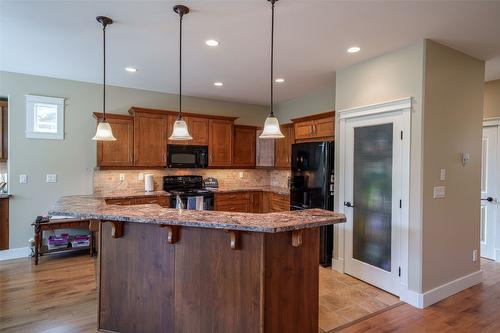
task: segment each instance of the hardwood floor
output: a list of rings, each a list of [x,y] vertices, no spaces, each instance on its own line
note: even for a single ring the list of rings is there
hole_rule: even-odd
[[[94,260],[86,254],[81,255],[69,254],[40,258],[40,265],[36,266],[27,259],[20,259],[0,262],[0,333],[25,333],[92,332],[96,332],[97,311]]]
[[[405,304],[386,311],[342,329],[342,325],[348,321],[377,312],[393,303],[395,297],[385,293],[358,280],[327,269],[320,269],[320,326],[323,332],[340,332],[344,333],[367,332],[500,332],[500,264],[482,259],[484,275],[483,283],[466,290],[423,310],[417,309]],[[55,257],[42,257],[40,266],[33,266],[28,259],[23,259],[0,262],[0,333],[17,333],[96,332],[96,321],[97,317],[94,260],[86,255],[77,256],[72,254]]]
[[[446,332],[462,333],[469,332],[473,333],[480,332],[489,333],[500,332],[500,264],[492,261],[481,259],[481,265],[483,272],[483,282],[422,310],[418,309],[406,304],[382,313],[339,331],[343,333],[356,333],[397,332],[406,333],[437,332],[441,333]]]

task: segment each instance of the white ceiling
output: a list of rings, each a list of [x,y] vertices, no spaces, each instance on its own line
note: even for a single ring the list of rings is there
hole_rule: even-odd
[[[500,78],[500,1],[437,2],[425,1],[351,1],[281,0],[276,4],[275,67],[276,77],[285,77],[286,83],[277,85],[276,100],[284,100],[296,97],[332,83],[335,70],[407,45],[421,38],[430,38],[487,61],[486,80]],[[108,28],[108,84],[176,93],[178,89],[178,17],[172,10],[175,1],[14,1],[0,0],[0,69],[10,71],[92,82],[101,82],[101,28],[94,18],[99,15],[109,16],[117,22]],[[270,7],[266,0],[226,0],[181,1],[192,9],[184,20],[184,93],[189,95],[262,104],[269,101],[269,73]],[[214,38],[222,42],[218,48],[209,48],[203,42],[209,38]],[[347,55],[346,48],[359,44],[362,52]],[[139,71],[133,74],[123,71],[126,66],[137,67]],[[224,81],[224,87],[213,87],[213,81]]]

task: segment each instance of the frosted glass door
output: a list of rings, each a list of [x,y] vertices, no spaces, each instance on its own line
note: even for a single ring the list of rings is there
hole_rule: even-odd
[[[392,213],[392,176],[393,154],[393,123],[379,125],[354,128],[353,199],[353,258],[368,264],[391,272],[391,253]]]

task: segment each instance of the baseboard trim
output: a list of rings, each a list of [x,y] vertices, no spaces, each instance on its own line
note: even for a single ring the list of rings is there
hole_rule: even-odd
[[[424,293],[419,293],[409,290],[403,290],[399,298],[403,301],[417,308],[424,308],[429,306],[455,294],[473,286],[481,282],[482,278],[482,270],[480,270],[449,282]]]
[[[494,257],[496,262],[500,262],[500,249],[496,248],[495,249]]]
[[[23,247],[19,248],[16,248],[5,250],[0,251],[0,261],[16,259],[29,257],[31,255],[31,251],[29,247]]]
[[[344,273],[344,262],[343,258],[339,258],[339,259],[332,258],[332,269],[340,273]]]

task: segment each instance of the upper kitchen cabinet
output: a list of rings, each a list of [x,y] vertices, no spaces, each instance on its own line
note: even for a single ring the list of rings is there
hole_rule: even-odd
[[[317,141],[321,140],[324,141],[334,140],[335,132],[335,112],[334,111],[298,118],[292,119],[293,123],[294,123],[295,139],[298,142]]]
[[[274,167],[275,155],[275,142],[274,144],[275,139],[260,139],[259,137],[262,133],[262,129],[256,130],[256,167],[267,167],[271,168]]]
[[[294,128],[294,124],[285,124],[281,126],[281,130],[285,138],[281,139],[275,139],[275,157],[274,166],[277,168],[291,168],[291,151],[292,145],[295,141]]]
[[[218,119],[209,119],[209,145],[208,149],[209,153],[209,167],[228,167],[232,165],[233,149],[233,126],[234,120]]]
[[[146,166],[157,167],[166,166],[167,141],[168,131],[168,116],[164,111],[138,108],[131,108],[129,112],[133,115],[134,119],[134,166]]]
[[[0,101],[0,141],[1,139],[0,146],[0,160],[5,162],[8,158],[8,102],[4,100]]]
[[[256,161],[256,127],[252,126],[234,125],[234,138],[233,161],[233,165],[236,167],[247,167],[251,168],[255,167]]]
[[[101,167],[130,166],[134,166],[133,156],[134,140],[134,120],[133,116],[113,114],[107,114],[106,118],[112,129],[114,137],[118,140],[114,141],[97,141],[97,166]],[[98,122],[102,120],[102,113],[93,113]]]
[[[168,140],[168,144],[189,145],[209,145],[209,119],[200,117],[189,116],[185,116],[182,118],[186,121],[188,128],[189,132],[193,139],[191,140]],[[173,125],[179,116],[176,115],[168,115],[168,137],[172,131]]]

